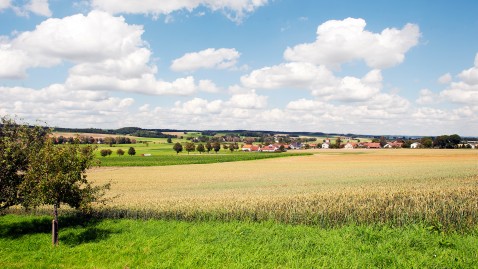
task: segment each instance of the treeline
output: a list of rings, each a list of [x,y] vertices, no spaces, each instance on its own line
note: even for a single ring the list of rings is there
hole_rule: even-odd
[[[75,128],[60,128],[56,127],[53,131],[61,132],[84,133],[105,134],[118,135],[116,134],[135,136],[139,137],[158,138],[176,138],[176,135],[168,135],[158,130],[150,130],[144,129],[137,127],[125,127],[117,129],[108,129],[86,128],[81,129]]]
[[[108,144],[111,146],[114,144],[136,144],[137,140],[127,137],[113,137],[95,138],[91,136],[79,136],[76,138],[74,137],[69,137],[60,136],[56,137],[52,137],[52,140],[54,144],[70,144],[74,143],[77,138],[80,145],[81,144]]]

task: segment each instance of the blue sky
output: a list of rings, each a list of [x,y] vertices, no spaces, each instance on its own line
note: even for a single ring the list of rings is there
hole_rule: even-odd
[[[147,128],[208,129],[235,129],[417,135],[457,134],[478,137],[478,1],[332,1],[252,0],[195,0],[173,1],[160,0],[140,1],[87,0],[77,1],[43,0],[0,0],[0,115],[14,115],[28,122],[42,121],[51,126],[113,128],[132,126]]]

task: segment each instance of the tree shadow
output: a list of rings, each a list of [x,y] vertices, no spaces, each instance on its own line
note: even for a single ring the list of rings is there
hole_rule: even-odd
[[[106,229],[94,227],[87,227],[80,232],[69,232],[66,234],[60,235],[60,242],[70,246],[76,246],[85,243],[95,243],[109,238],[111,234],[116,234],[120,231],[115,231],[111,229]]]
[[[79,215],[65,216],[61,216],[59,219],[60,242],[73,246],[90,242],[98,242],[106,239],[113,233],[118,233],[118,231],[114,231],[110,229],[106,229],[95,227],[103,220],[101,219],[92,217],[78,214]],[[0,238],[5,238],[14,240],[28,235],[41,234],[51,234],[52,228],[52,217],[36,217],[26,220],[12,221],[14,222],[6,223],[0,222]],[[67,228],[76,228],[72,231],[70,230],[65,233],[61,230]]]

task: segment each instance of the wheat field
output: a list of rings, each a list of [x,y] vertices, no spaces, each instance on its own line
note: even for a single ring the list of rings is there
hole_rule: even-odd
[[[421,223],[460,229],[478,224],[478,150],[419,150],[401,149],[396,150],[317,150],[315,155],[241,162],[154,167],[133,167],[97,168],[90,171],[87,178],[98,183],[113,182],[109,196],[118,196],[99,211],[109,217],[157,218],[193,220],[203,219],[232,220],[271,220],[297,224],[315,224],[327,227],[350,223],[362,224],[377,223],[388,223],[394,225]]]

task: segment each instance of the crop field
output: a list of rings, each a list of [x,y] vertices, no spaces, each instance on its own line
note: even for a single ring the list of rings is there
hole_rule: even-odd
[[[118,197],[100,209],[100,213],[108,217],[149,218],[187,220],[242,220],[263,221],[270,220],[294,224],[308,224],[332,227],[347,224],[388,224],[400,226],[410,224],[425,224],[441,229],[454,229],[461,230],[476,226],[478,221],[478,150],[420,150],[400,149],[396,150],[316,150],[314,155],[241,162],[152,167],[102,167],[90,171],[88,177],[98,183],[113,182],[109,195]]]

